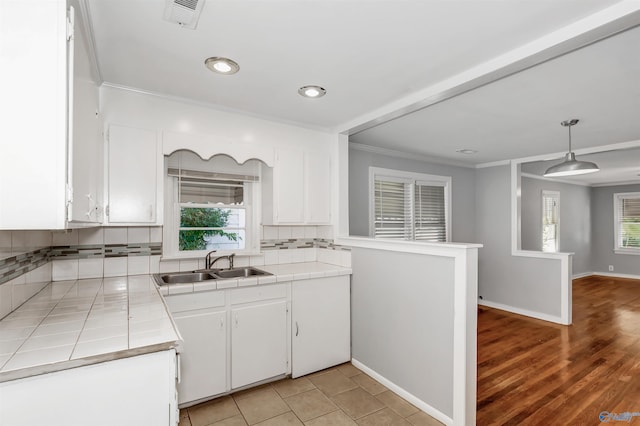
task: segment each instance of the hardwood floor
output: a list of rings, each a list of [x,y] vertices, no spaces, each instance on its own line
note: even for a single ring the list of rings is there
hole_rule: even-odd
[[[640,413],[640,280],[621,279],[597,276],[573,280],[573,326],[563,326],[483,307],[478,312],[478,366],[477,425],[596,425],[601,423],[599,418],[600,412],[620,413]],[[640,417],[633,417],[630,424],[640,424]],[[611,419],[610,423],[626,424]]]

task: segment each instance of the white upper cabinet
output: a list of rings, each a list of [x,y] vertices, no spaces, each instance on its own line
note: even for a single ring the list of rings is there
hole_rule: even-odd
[[[274,167],[270,169],[265,168],[263,175],[263,225],[279,225],[330,224],[331,198],[330,194],[331,182],[331,166],[329,153],[319,151],[290,148],[278,148]]]
[[[158,135],[155,130],[121,126],[111,124],[108,129],[107,146],[107,175],[106,224],[146,224],[161,225],[163,220],[162,213],[162,186],[163,157],[161,153]]]
[[[99,222],[89,196],[94,204],[99,195],[101,170],[93,165],[85,167],[78,162],[98,152],[94,149],[99,142],[99,116],[96,120],[97,100],[97,86],[86,72],[90,63],[82,25],[73,25],[74,20],[79,23],[79,13],[71,7],[68,13],[66,1],[54,1],[23,0],[0,3],[0,14],[3,18],[0,27],[0,111],[3,118],[0,134],[2,149],[0,163],[0,229],[62,229],[68,227],[70,221]],[[77,70],[89,81],[76,87],[79,96],[75,96],[74,72],[76,63],[83,63]],[[74,148],[74,130],[79,134],[78,149]],[[79,196],[74,189],[74,185],[82,181]],[[87,115],[92,115],[90,123],[84,123]]]
[[[99,109],[99,93],[96,73],[90,62],[89,45],[82,22],[76,19],[74,32],[73,97],[73,102],[69,109],[71,114],[69,138],[70,160],[72,166],[69,171],[69,182],[71,182],[72,199],[70,200],[68,212],[68,221],[78,226],[84,225],[98,224],[102,222],[103,172],[103,137],[102,132],[103,126]]]

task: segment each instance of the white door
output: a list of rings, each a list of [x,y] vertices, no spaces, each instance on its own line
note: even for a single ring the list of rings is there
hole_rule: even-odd
[[[349,275],[296,281],[292,285],[292,377],[298,377],[312,372],[321,370],[350,360],[350,280]]]
[[[227,390],[226,377],[227,364],[226,319],[226,311],[216,312],[200,312],[195,313],[189,312],[176,313],[172,315],[183,339],[183,345],[180,355],[181,381],[178,385],[178,400],[180,404],[193,401],[222,393]]]
[[[231,313],[232,329],[231,380],[233,389],[286,373],[287,369],[287,304],[285,300],[281,300],[232,309]]]
[[[155,223],[157,215],[157,190],[158,156],[157,132],[151,130],[111,125],[109,129],[108,150],[108,223]]]

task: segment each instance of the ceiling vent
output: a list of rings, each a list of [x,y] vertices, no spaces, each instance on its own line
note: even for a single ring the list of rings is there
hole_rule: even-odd
[[[176,23],[184,28],[195,29],[197,25],[205,0],[167,0],[164,13],[164,19],[170,22]]]

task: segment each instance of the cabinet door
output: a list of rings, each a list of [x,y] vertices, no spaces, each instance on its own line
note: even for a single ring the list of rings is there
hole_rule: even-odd
[[[331,217],[331,167],[329,154],[325,153],[307,153],[305,156],[305,211],[306,223],[313,224],[329,224]]]
[[[278,149],[274,172],[274,188],[273,192],[274,202],[274,223],[279,224],[300,224],[304,223],[304,158],[302,151],[290,149]]]
[[[204,313],[200,312],[185,312],[173,314],[175,322],[183,339],[183,346],[180,355],[181,381],[178,385],[178,400],[180,404],[197,400],[222,393],[227,390],[226,375],[227,368],[226,311]]]
[[[233,389],[286,373],[287,369],[287,304],[284,300],[231,309],[232,330],[231,334],[232,339],[231,349],[231,380]]]
[[[72,91],[73,99],[69,106],[70,122],[69,146],[71,150],[71,166],[69,170],[72,193],[72,199],[68,213],[68,221],[87,223],[99,223],[102,219],[101,209],[102,201],[103,171],[103,154],[102,121],[98,113],[99,105],[98,85],[90,62],[86,36],[83,31],[83,25],[76,25],[73,44],[74,54],[73,90]]]
[[[295,281],[292,286],[292,377],[298,377],[312,372],[321,370],[350,360],[350,281],[349,276],[332,277]]]
[[[161,169],[161,156],[159,152],[156,132],[151,130],[112,125],[109,127],[108,146],[108,223],[135,223],[156,224],[160,215],[158,211],[159,202],[158,197],[158,187],[162,181],[158,179],[158,173]]]

